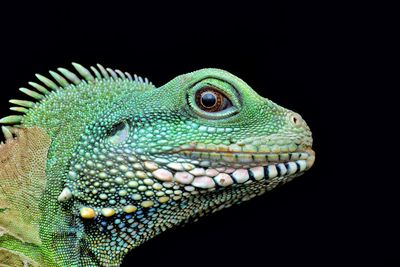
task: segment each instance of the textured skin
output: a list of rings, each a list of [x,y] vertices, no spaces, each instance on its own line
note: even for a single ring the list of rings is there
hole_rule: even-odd
[[[64,77],[51,74],[58,84],[41,79],[45,86],[27,94],[37,99],[36,103],[15,102],[24,108],[22,117],[5,117],[0,122],[17,127],[41,129],[52,139],[46,157],[46,186],[39,200],[38,221],[40,242],[27,244],[23,237],[15,238],[12,231],[2,236],[0,227],[0,248],[20,253],[31,259],[33,264],[44,266],[119,266],[124,256],[133,248],[167,229],[252,198],[289,181],[311,167],[314,161],[311,132],[299,115],[260,96],[244,82],[230,73],[216,69],[205,69],[179,76],[159,89],[138,77],[131,79],[118,71],[91,68],[91,72],[76,63],[75,68],[85,79],[59,68]],[[233,106],[217,113],[205,112],[199,108],[195,99],[198,89],[211,87],[223,93]],[[15,128],[2,128],[10,142]],[[33,245],[37,253],[28,253],[26,248]]]

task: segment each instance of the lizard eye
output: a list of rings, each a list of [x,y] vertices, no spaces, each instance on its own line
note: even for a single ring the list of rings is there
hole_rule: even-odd
[[[127,122],[123,121],[113,126],[108,135],[108,140],[111,144],[116,145],[121,143],[125,141],[127,138],[129,134],[129,126]]]
[[[196,92],[195,98],[197,106],[204,111],[209,112],[216,112],[224,110],[232,106],[232,104],[228,98],[220,92],[215,89],[211,87],[204,87]]]
[[[188,92],[187,97],[188,104],[190,114],[191,114],[200,118],[209,120],[226,119],[238,113],[241,105],[239,99],[237,90],[230,84],[228,82],[212,78],[207,78],[193,85]]]

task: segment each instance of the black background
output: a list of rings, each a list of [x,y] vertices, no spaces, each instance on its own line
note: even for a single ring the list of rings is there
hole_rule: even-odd
[[[190,225],[164,233],[131,252],[122,266],[158,265],[167,266],[209,265],[214,266],[326,266],[330,265],[379,266],[391,266],[393,257],[399,248],[394,218],[398,209],[392,208],[395,196],[386,192],[385,178],[373,173],[390,167],[377,166],[385,157],[376,152],[378,121],[386,119],[377,115],[366,115],[364,105],[370,88],[380,91],[367,109],[379,110],[390,104],[379,102],[386,86],[373,87],[380,78],[368,71],[373,67],[384,67],[383,63],[375,64],[376,60],[384,58],[385,43],[378,49],[383,28],[378,27],[375,7],[362,5],[298,4],[259,6],[232,3],[222,6],[197,2],[172,8],[154,3],[146,7],[133,3],[109,3],[105,4],[66,4],[61,7],[19,4],[1,9],[1,76],[0,115],[10,114],[7,101],[11,98],[27,98],[16,90],[34,79],[34,73],[46,74],[48,70],[63,66],[72,69],[69,62],[78,62],[87,67],[96,63],[148,77],[155,85],[160,86],[177,75],[205,67],[215,67],[227,70],[242,78],[260,94],[288,108],[300,113],[312,129],[317,160],[314,167],[302,177],[266,195],[223,211]]]

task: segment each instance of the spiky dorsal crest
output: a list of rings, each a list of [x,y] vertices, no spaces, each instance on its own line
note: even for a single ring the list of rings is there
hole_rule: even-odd
[[[96,64],[97,68],[91,65],[90,70],[77,63],[71,63],[79,75],[64,68],[57,68],[58,72],[50,71],[49,72],[54,81],[42,75],[38,74],[35,75],[42,84],[31,82],[27,83],[32,87],[31,89],[23,87],[18,90],[34,99],[33,101],[12,99],[9,102],[15,105],[9,109],[23,114],[21,115],[11,115],[0,119],[0,124],[19,126],[25,114],[38,103],[53,91],[56,91],[62,88],[78,86],[82,83],[94,84],[102,80],[127,81],[134,83],[140,87],[138,88],[149,88],[149,86],[154,86],[147,78],[143,78],[135,74],[133,77],[127,72],[123,72],[117,69],[113,70],[109,68],[104,68],[101,64]],[[6,139],[12,138],[11,127],[2,126],[2,131]]]

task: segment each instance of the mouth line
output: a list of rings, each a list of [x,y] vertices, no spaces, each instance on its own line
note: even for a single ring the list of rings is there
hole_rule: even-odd
[[[269,152],[264,153],[259,151],[255,152],[247,151],[226,151],[207,149],[193,149],[195,148],[175,150],[172,154],[182,155],[193,160],[204,160],[216,163],[217,162],[228,164],[233,164],[237,167],[249,165],[250,166],[261,166],[279,163],[295,162],[297,160],[306,160],[308,169],[313,163],[315,159],[315,153],[310,146],[307,148],[295,151]]]
[[[173,154],[187,152],[211,153],[228,154],[239,154],[260,155],[267,155],[278,154],[282,154],[289,153],[287,154],[294,153],[307,153],[311,154],[315,152],[311,149],[311,148],[307,148],[303,150],[298,149],[291,151],[282,151],[278,152],[264,151],[230,151],[220,150],[200,149],[181,149],[175,150],[171,152]]]
[[[190,148],[176,148],[169,153],[174,154],[184,152],[191,152],[206,153],[210,153],[231,154],[240,154],[261,155],[275,154],[294,153],[307,153],[313,155],[315,154],[314,150],[309,146],[308,146],[303,149],[288,150],[278,151],[244,151],[240,150],[212,149]]]

